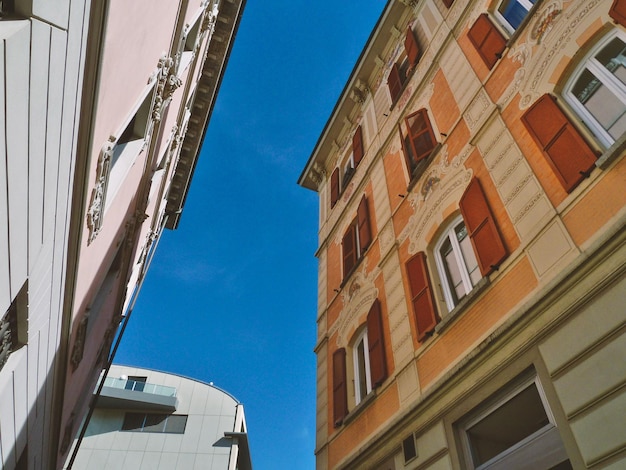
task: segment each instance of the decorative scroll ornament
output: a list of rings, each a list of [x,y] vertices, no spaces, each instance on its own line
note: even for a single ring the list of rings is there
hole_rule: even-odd
[[[324,181],[327,173],[323,166],[316,162],[313,166],[310,172],[310,178],[319,188],[320,184]]]
[[[417,0],[399,0],[400,2],[401,3],[409,7],[415,7],[417,4]]]
[[[543,37],[546,34],[553,28],[553,25],[559,15],[561,14],[562,10],[558,4],[549,4],[541,14],[532,29],[530,36],[538,44],[540,44]]]
[[[168,56],[164,56],[159,59],[157,76],[158,80],[155,100],[152,113],[152,117],[153,121],[158,122],[161,120],[163,111],[167,106],[171,100],[174,92],[182,85],[182,80],[175,75],[174,70],[174,59]]]
[[[96,176],[96,184],[92,191],[90,205],[87,214],[87,225],[89,230],[88,245],[94,241],[101,229],[103,221],[106,195],[112,161],[113,151],[116,141],[115,137],[111,136],[103,148],[99,157]]]
[[[200,31],[200,35],[208,34],[209,40],[213,35],[219,11],[217,4],[214,4],[212,10],[206,9],[204,12],[201,24]]]
[[[70,445],[73,441],[73,430],[76,417],[76,412],[72,411],[66,423],[63,434],[63,437],[61,441],[60,448],[61,454],[65,454],[69,449]]]
[[[352,100],[358,103],[363,103],[366,101],[367,97],[370,93],[370,91],[366,83],[359,79],[358,79],[350,92],[350,96]]]
[[[87,311],[81,319],[77,329],[75,341],[74,342],[70,359],[70,363],[72,367],[72,371],[75,371],[82,360],[83,356],[86,337],[87,329],[89,318],[89,312]]]

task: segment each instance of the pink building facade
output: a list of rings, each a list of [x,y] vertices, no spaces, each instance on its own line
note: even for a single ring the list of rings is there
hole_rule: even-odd
[[[108,367],[111,347],[130,312],[163,229],[177,227],[196,162],[244,6],[243,0],[148,1],[62,2],[51,8],[40,1],[1,2],[0,35],[0,67],[4,67],[0,95],[7,113],[0,129],[0,220],[7,222],[0,234],[0,311],[2,330],[0,382],[0,459],[3,468],[62,468],[87,410],[100,372]]]

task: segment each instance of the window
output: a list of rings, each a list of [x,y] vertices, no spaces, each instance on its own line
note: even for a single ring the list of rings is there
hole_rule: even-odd
[[[334,207],[340,196],[347,187],[364,155],[364,149],[362,133],[362,129],[359,124],[353,136],[351,152],[346,157],[341,165],[334,170],[331,176],[331,208]]]
[[[367,334],[367,328],[358,337],[353,348],[354,385],[355,387],[355,404],[360,403],[366,395],[370,393],[372,389],[371,379],[369,365],[370,364]]]
[[[564,447],[543,393],[536,377],[526,375],[489,400],[461,421],[460,428],[464,459],[470,469],[517,468],[523,463],[524,468],[543,469],[571,469]]]
[[[468,37],[470,41],[474,46],[487,67],[491,70],[501,57],[506,47],[506,40],[502,34],[489,17],[488,14],[485,13],[480,15],[476,21],[468,31]]]
[[[181,38],[181,42],[179,48],[179,62],[177,70],[177,74],[180,75],[183,71],[187,69],[193,60],[197,42],[199,38],[200,23],[202,17],[201,13],[194,21],[192,25],[186,24],[185,29]]]
[[[367,200],[364,195],[359,205],[357,212],[357,216],[347,229],[342,241],[343,267],[343,277],[345,281],[348,278],[369,246],[372,240],[369,211]]]
[[[139,376],[129,376],[127,380],[124,388],[127,390],[132,390],[142,392],[144,389],[147,381],[147,377]]]
[[[109,171],[105,202],[105,208],[109,207],[121,186],[128,172],[134,163],[137,156],[141,151],[146,143],[146,139],[150,122],[150,112],[152,101],[153,93],[149,92],[133,116],[127,124],[115,142],[111,152]]]
[[[433,249],[439,279],[448,311],[452,311],[459,303],[477,284],[479,280],[496,270],[508,254],[492,215],[484,193],[478,179],[473,177],[459,202],[461,216],[454,219],[444,230]],[[424,252],[419,252],[406,262],[406,269],[411,301],[415,317],[418,341],[423,341],[430,336],[440,319],[437,309]]]
[[[142,432],[184,434],[188,415],[173,415],[150,413],[129,413],[125,414],[121,431]]]
[[[418,169],[424,169],[428,162],[428,158],[432,153],[438,143],[435,137],[426,109],[421,109],[405,117],[404,123],[406,130],[406,136],[399,124],[399,130],[405,158],[406,164],[412,179],[419,176],[422,172]],[[424,160],[425,164],[420,165]]]
[[[404,42],[404,50],[397,61],[393,65],[388,77],[387,83],[391,97],[392,103],[397,102],[401,95],[407,82],[419,60],[420,50],[412,28],[409,26],[406,32]]]
[[[465,295],[469,293],[482,277],[478,265],[465,224],[459,216],[445,232],[436,245],[435,256],[440,279],[443,279],[442,288],[447,307],[450,312]]]
[[[615,30],[606,36],[585,56],[565,87],[564,97],[567,101],[605,147],[609,147],[626,132],[626,33]]]
[[[385,354],[382,312],[380,301],[376,299],[369,310],[365,326],[358,332],[355,339],[352,343],[352,371],[354,383],[354,406],[362,402],[366,396],[383,383],[387,376],[386,353]],[[347,376],[346,363],[346,348],[339,348],[333,354],[333,417],[335,426],[341,425],[348,412]]]
[[[532,8],[536,0],[503,0],[500,4],[495,13],[503,26],[510,34],[513,34],[520,26]]]
[[[562,110],[553,96],[546,94],[539,98],[522,116],[522,121],[528,131],[541,150],[547,162],[566,191],[570,192],[595,168],[596,155],[568,117]]]
[[[402,445],[404,460],[405,465],[412,460],[417,457],[417,450],[416,445],[415,438],[413,433],[412,433],[403,440]]]

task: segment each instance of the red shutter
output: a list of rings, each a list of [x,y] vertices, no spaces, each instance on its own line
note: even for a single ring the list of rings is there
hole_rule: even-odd
[[[496,269],[507,256],[507,252],[496,226],[485,196],[478,179],[474,177],[466,189],[459,203],[461,212],[476,255],[480,270],[484,277]]]
[[[437,143],[428,116],[426,109],[421,109],[416,112],[406,117],[405,120],[408,130],[411,144],[416,164],[423,159],[428,157]]]
[[[404,45],[409,65],[412,66],[416,65],[418,62],[420,50],[413,31],[411,27],[409,26],[406,33]]]
[[[331,207],[332,209],[339,199],[339,168],[335,168],[331,176]]]
[[[354,164],[355,168],[358,166],[364,155],[364,150],[362,134],[362,129],[359,124],[354,135],[352,144],[353,150]]]
[[[545,157],[561,183],[567,192],[572,191],[589,173],[595,167],[596,155],[557,104],[555,98],[547,93],[537,100],[533,105],[522,117],[522,121],[535,141],[543,151]]]
[[[502,34],[492,22],[489,18],[487,14],[483,13],[476,21],[470,29],[468,33],[468,37],[489,69],[491,69],[499,59],[506,47],[506,40]]]
[[[388,85],[392,101],[393,104],[399,99],[402,91],[403,82],[398,65],[394,63],[390,72],[387,83]]]
[[[375,299],[374,303],[370,309],[367,318],[367,328],[370,368],[372,388],[375,388],[384,382],[387,377],[387,370],[384,345],[384,338],[382,318],[382,312],[379,299]]]
[[[357,232],[357,226],[353,222],[348,229],[343,238],[342,244],[343,256],[344,278],[348,276],[356,264],[357,258],[356,248],[357,248],[356,240]]]
[[[347,399],[346,372],[346,352],[344,348],[340,348],[333,353],[333,416],[335,428],[336,427],[340,426],[348,412]]]
[[[424,252],[419,252],[407,262],[406,266],[410,287],[413,308],[416,320],[418,335],[418,341],[423,341],[434,328],[439,320],[434,301],[426,264],[426,256]]]
[[[614,21],[622,26],[626,27],[626,0],[614,0],[614,1],[609,11],[609,14]]]
[[[362,256],[370,244],[372,240],[371,227],[367,198],[364,196],[361,201],[357,210],[358,230],[359,242],[360,250],[359,257]]]

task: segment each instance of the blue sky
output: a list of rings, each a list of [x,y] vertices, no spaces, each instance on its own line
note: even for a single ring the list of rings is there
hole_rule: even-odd
[[[318,202],[316,193],[302,188],[296,183],[366,41],[387,0],[354,1],[248,0],[178,230],[165,231],[114,362],[163,370],[210,382],[232,394],[245,405],[254,470],[309,470],[315,467],[315,357],[317,293],[317,259]]]

